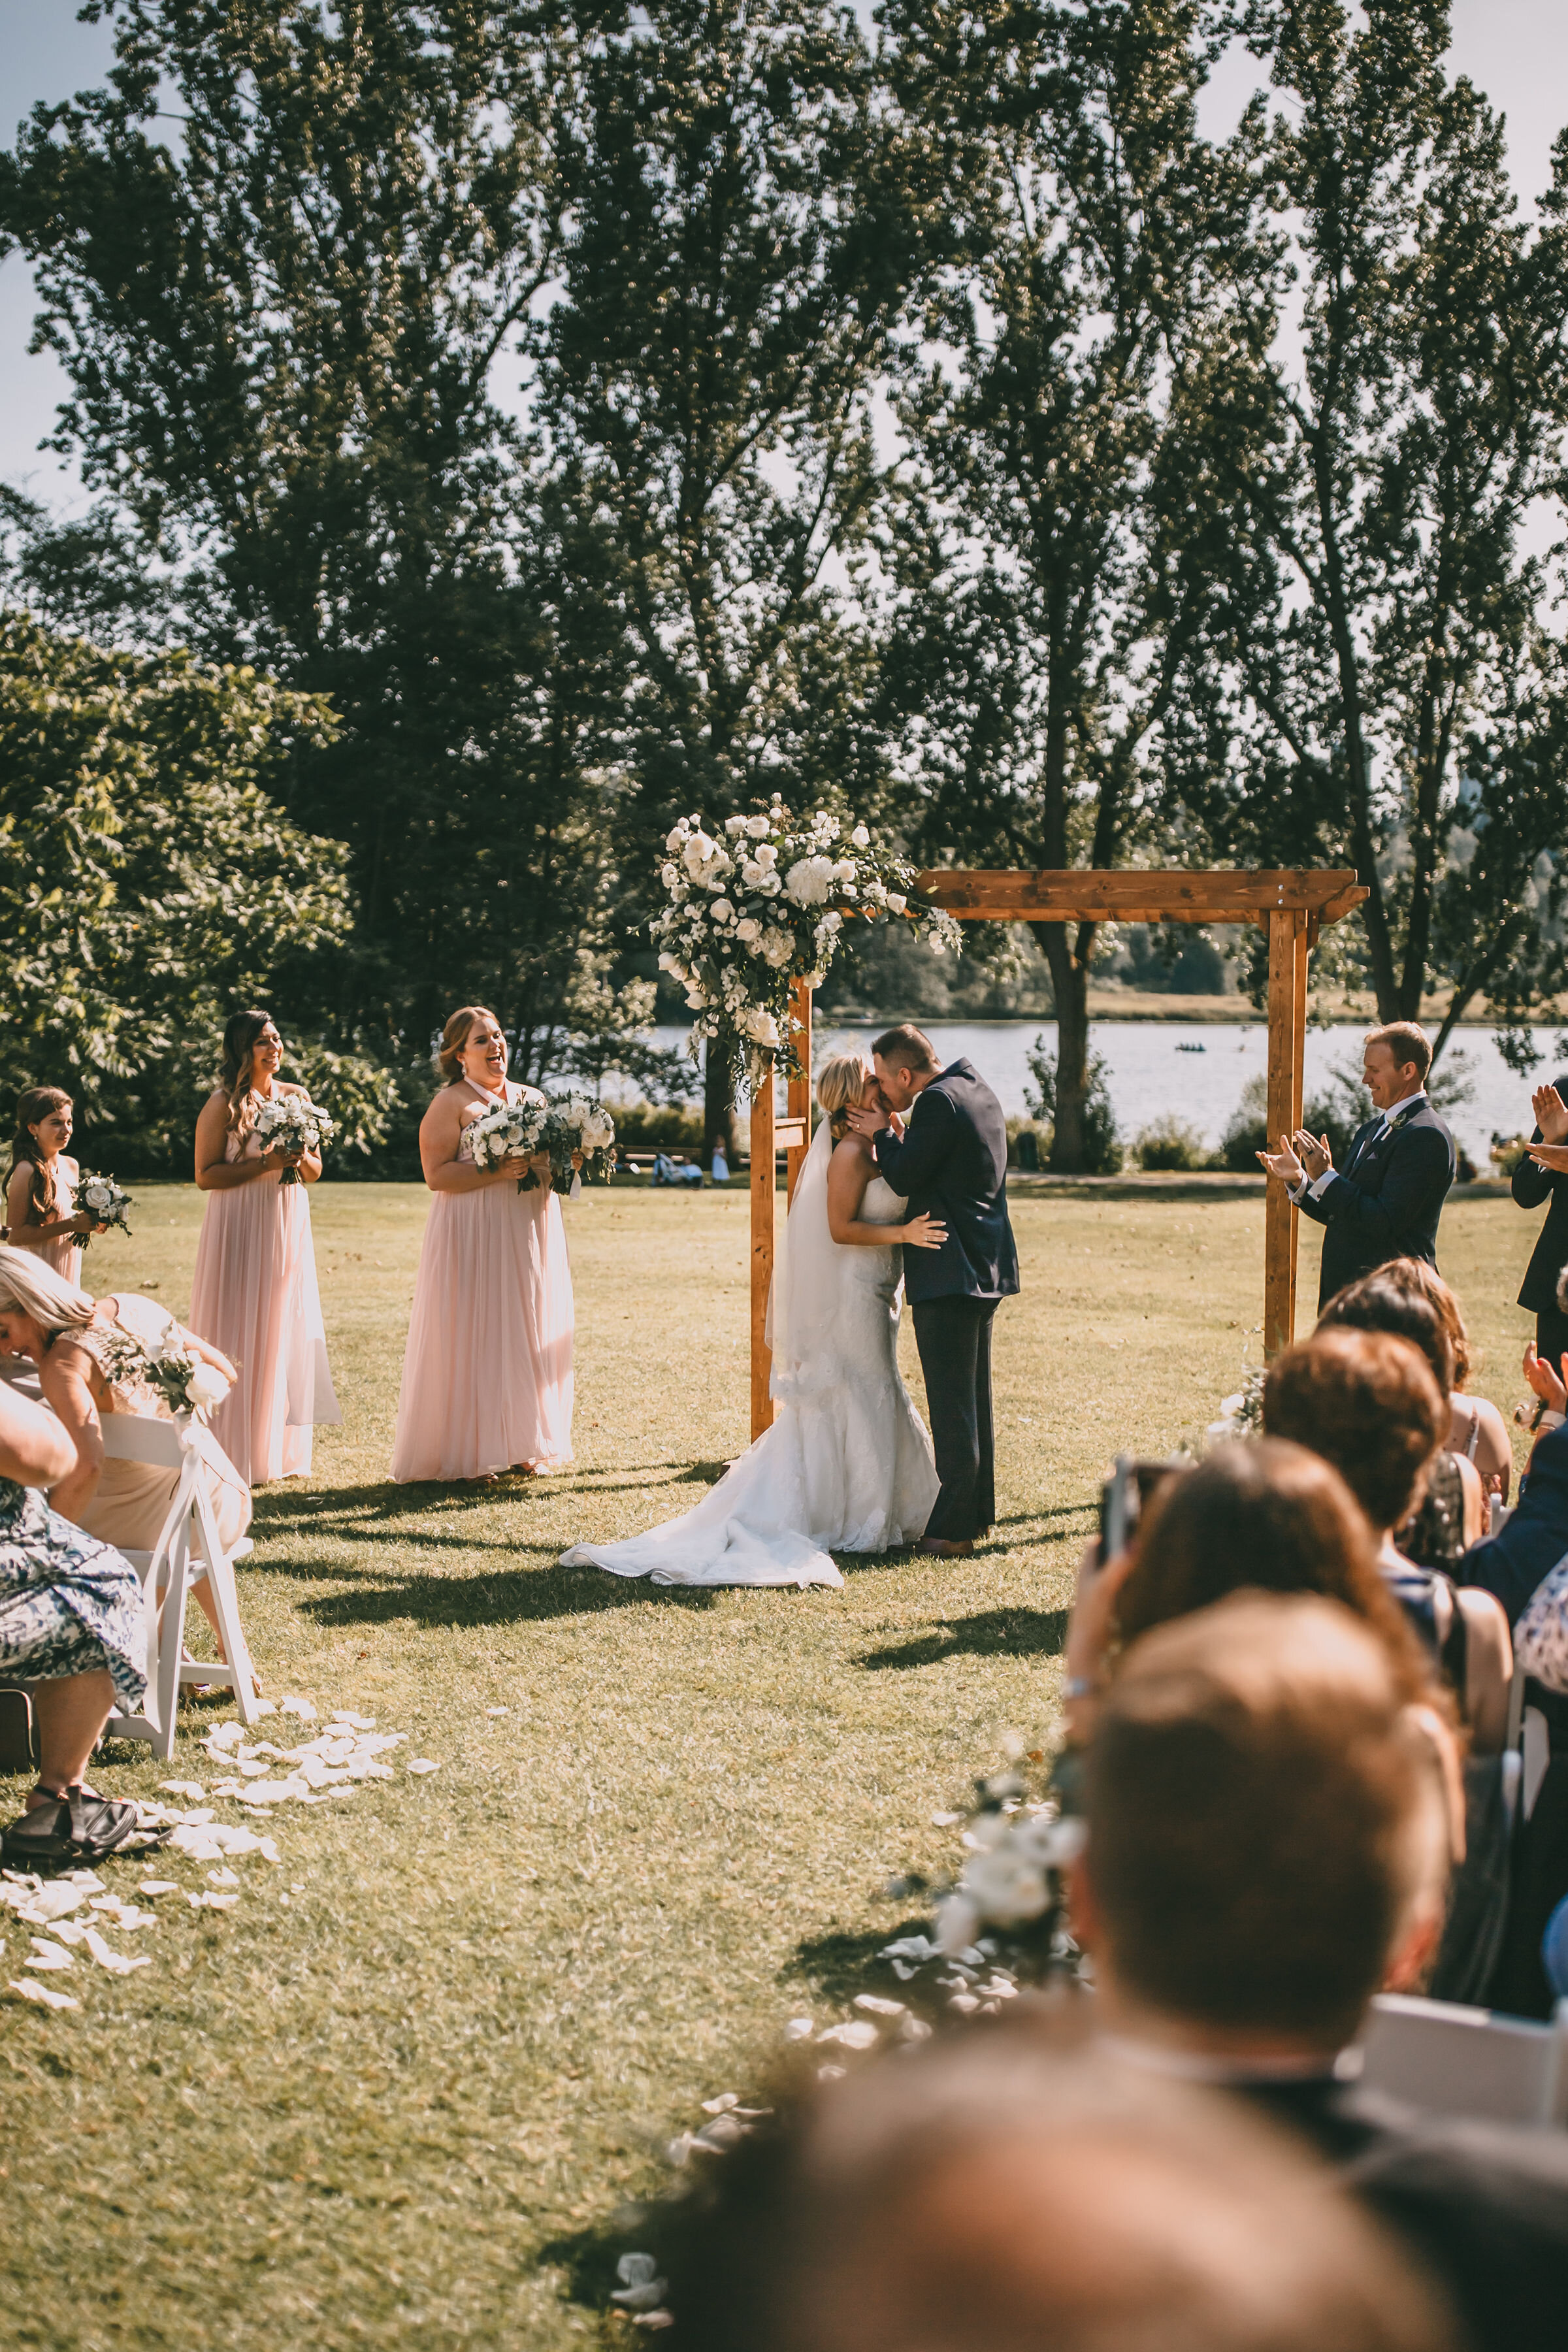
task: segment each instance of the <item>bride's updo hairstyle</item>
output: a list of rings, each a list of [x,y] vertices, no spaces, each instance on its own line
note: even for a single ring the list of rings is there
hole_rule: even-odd
[[[860,1055],[843,1055],[827,1059],[818,1075],[816,1087],[816,1100],[836,1143],[848,1133],[847,1111],[861,1107],[865,1086],[874,1074],[869,1065]]]
[[[496,1021],[498,1028],[501,1025],[488,1007],[466,1006],[456,1011],[447,1018],[436,1055],[437,1068],[444,1082],[448,1085],[456,1082],[461,1074],[461,1053],[475,1022],[483,1017]]]

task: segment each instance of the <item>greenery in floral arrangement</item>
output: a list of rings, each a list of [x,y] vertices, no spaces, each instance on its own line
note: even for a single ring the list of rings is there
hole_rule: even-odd
[[[798,979],[817,985],[854,926],[907,922],[935,949],[961,952],[961,930],[952,918],[918,898],[915,871],[907,859],[875,839],[868,827],[825,808],[797,818],[775,793],[765,812],[730,818],[711,835],[697,815],[679,820],[667,837],[659,878],[668,902],[649,926],[662,968],[683,985],[693,1014],[692,1046],[710,1040],[732,1068],[756,1084],[776,1056],[793,1076],[800,1069],[788,1012],[791,987]]]

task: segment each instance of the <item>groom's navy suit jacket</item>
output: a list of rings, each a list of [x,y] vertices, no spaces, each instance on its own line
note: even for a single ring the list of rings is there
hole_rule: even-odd
[[[1406,1255],[1435,1266],[1439,1213],[1456,1173],[1456,1150],[1450,1129],[1425,1102],[1373,1143],[1382,1123],[1382,1113],[1362,1126],[1352,1140],[1343,1172],[1338,1172],[1319,1199],[1309,1195],[1300,1204],[1302,1213],[1325,1226],[1319,1298],[1320,1309],[1345,1286],[1392,1259]]]
[[[879,1171],[896,1192],[907,1197],[910,1217],[926,1212],[946,1225],[948,1239],[939,1250],[908,1249],[903,1255],[906,1293],[911,1304],[959,1295],[994,1301],[1019,1291],[1017,1256],[1005,1199],[1007,1142],[1005,1116],[997,1097],[967,1060],[960,1059],[918,1095],[902,1141],[889,1128],[879,1131],[874,1144]]]

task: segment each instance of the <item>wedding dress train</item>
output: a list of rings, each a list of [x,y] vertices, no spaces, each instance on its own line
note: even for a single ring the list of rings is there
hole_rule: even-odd
[[[578,1544],[562,1555],[562,1565],[589,1565],[671,1586],[842,1586],[831,1551],[876,1553],[913,1541],[922,1531],[939,1491],[930,1440],[902,1383],[897,1361],[900,1251],[834,1244],[826,1223],[826,1173],[834,1140],[824,1120],[807,1156],[787,1222],[770,1311],[775,1421],[693,1509],[644,1534],[605,1545]],[[906,1204],[879,1176],[871,1179],[858,1215],[863,1223],[900,1223]]]

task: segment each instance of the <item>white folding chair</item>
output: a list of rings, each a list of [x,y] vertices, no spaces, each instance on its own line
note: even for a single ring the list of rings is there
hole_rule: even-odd
[[[1552,2021],[1544,2023],[1478,2008],[1387,1994],[1375,1999],[1362,2039],[1362,2084],[1418,2108],[1457,2116],[1540,2126],[1568,2125],[1568,2000],[1559,2002]]]
[[[247,1538],[226,1554],[219,1537],[209,1479],[216,1444],[204,1425],[116,1413],[104,1416],[102,1433],[106,1456],[180,1471],[179,1486],[153,1552],[121,1551],[142,1578],[147,1634],[148,1685],[142,1714],[112,1714],[105,1727],[106,1735],[145,1739],[164,1760],[173,1756],[180,1687],[187,1684],[221,1684],[232,1686],[240,1720],[248,1727],[258,1719],[252,1664],[240,1621],[232,1562],[253,1549]],[[186,1601],[204,1565],[227,1662],[198,1663],[183,1659]]]

